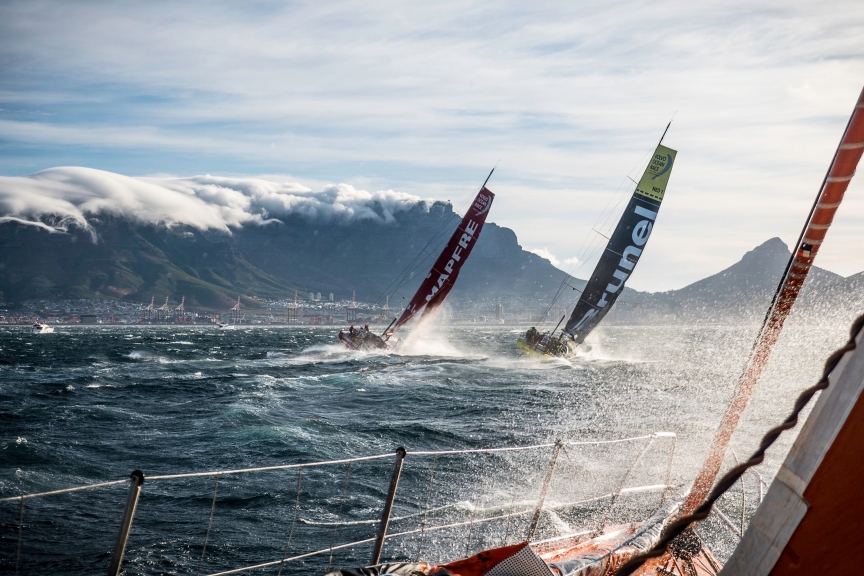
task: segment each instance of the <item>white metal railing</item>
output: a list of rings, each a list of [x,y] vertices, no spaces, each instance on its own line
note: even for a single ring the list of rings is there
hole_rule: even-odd
[[[506,543],[511,531],[511,519],[533,514],[525,540],[532,541],[542,513],[610,500],[598,524],[602,531],[622,495],[661,491],[663,502],[672,488],[670,478],[677,436],[671,432],[659,432],[651,434],[619,439],[591,441],[563,441],[525,446],[453,450],[407,452],[401,448],[395,452],[396,461],[391,475],[389,488],[380,520],[340,520],[353,463],[394,458],[393,453],[306,463],[188,473],[145,476],[139,471],[133,472],[129,480],[119,480],[4,498],[0,498],[0,503],[19,502],[16,560],[16,575],[20,563],[26,500],[88,490],[93,490],[131,482],[120,529],[111,558],[108,576],[116,576],[119,572],[143,484],[201,477],[213,477],[214,485],[209,516],[196,572],[200,575],[212,529],[220,479],[233,475],[270,472],[294,469],[298,471],[293,513],[284,550],[290,549],[298,522],[332,529],[329,547],[290,556],[284,554],[279,559],[214,573],[207,576],[222,576],[280,565],[280,573],[284,565],[299,560],[329,553],[331,564],[335,551],[374,543],[371,565],[378,562],[385,541],[418,534],[417,559],[421,553],[426,533],[468,526],[465,555],[469,553],[475,526],[507,520],[504,538]],[[484,515],[492,510],[473,505],[468,501],[452,502],[444,506],[430,507],[438,458],[459,455],[484,454],[477,503],[483,500],[489,455],[511,452],[524,452],[552,448],[553,452],[537,500],[516,502],[516,487],[512,491],[506,513]],[[647,441],[629,466],[614,491],[568,502],[546,503],[547,495],[555,470],[558,455],[569,447],[611,445]],[[336,522],[317,522],[300,518],[300,496],[304,469],[347,464]],[[422,512],[390,518],[404,459],[411,461],[420,457],[432,457]],[[628,487],[627,482],[647,452],[658,439],[670,439],[669,452],[663,483]],[[336,535],[339,528],[356,525],[376,525],[377,536],[336,544]],[[430,516],[462,505],[471,510],[470,520],[429,525]],[[422,517],[420,527],[388,534],[388,523]]]

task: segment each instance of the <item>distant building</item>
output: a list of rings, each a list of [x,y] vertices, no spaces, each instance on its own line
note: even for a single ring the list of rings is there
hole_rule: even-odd
[[[334,294],[332,293],[330,293],[329,296],[329,300],[330,302],[334,302],[335,300]]]
[[[321,301],[321,294],[319,291],[316,295],[315,300],[317,301]]]
[[[309,292],[309,299],[310,301],[314,301],[315,294],[313,293],[315,292]]]
[[[80,323],[83,324],[90,324],[94,325],[97,324],[97,315],[92,315],[84,314],[80,316]]]

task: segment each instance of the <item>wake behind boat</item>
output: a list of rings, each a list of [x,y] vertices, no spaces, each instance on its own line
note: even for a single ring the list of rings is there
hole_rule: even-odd
[[[573,353],[609,311],[622,292],[625,284],[639,260],[654,226],[665,192],[677,152],[659,143],[593,272],[561,333],[554,336],[564,317],[552,332],[542,332],[533,327],[517,340],[517,345],[524,354],[541,357],[562,356]]]
[[[347,331],[339,331],[338,339],[349,349],[366,351],[387,350],[397,345],[399,341],[391,344],[390,340],[398,329],[422,311],[420,322],[429,319],[443,303],[453,287],[463,266],[478,240],[494,198],[494,194],[485,187],[491,175],[491,171],[471,205],[411,300],[400,316],[394,319],[380,336],[372,332],[367,325],[359,329],[352,326]]]

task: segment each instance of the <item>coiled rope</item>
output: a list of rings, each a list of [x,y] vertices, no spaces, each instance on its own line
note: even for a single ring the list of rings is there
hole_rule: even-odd
[[[864,314],[855,320],[851,328],[849,341],[829,357],[825,364],[822,376],[818,383],[802,392],[796,401],[793,411],[782,424],[768,431],[763,437],[758,450],[746,461],[734,467],[720,479],[701,505],[692,514],[679,518],[669,524],[657,544],[650,550],[642,554],[635,556],[616,571],[614,576],[630,576],[647,560],[659,557],[665,554],[670,544],[694,524],[707,518],[711,512],[715,502],[737,482],[749,469],[762,463],[767,450],[783,432],[796,426],[800,414],[817,392],[826,389],[829,384],[829,376],[846,353],[857,348],[856,340],[864,325]]]

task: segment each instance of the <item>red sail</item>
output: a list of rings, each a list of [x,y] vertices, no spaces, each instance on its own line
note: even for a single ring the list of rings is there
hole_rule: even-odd
[[[394,326],[394,330],[405,323],[426,306],[429,313],[442,304],[452,288],[464,263],[470,254],[480,235],[494,197],[492,192],[483,187],[476,197],[468,211],[410,302]]]

